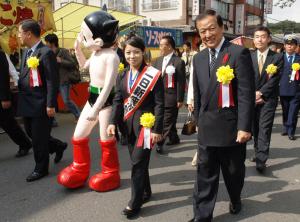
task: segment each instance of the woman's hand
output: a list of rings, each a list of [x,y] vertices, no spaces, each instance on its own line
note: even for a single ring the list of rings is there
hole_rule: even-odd
[[[162,135],[161,134],[151,133],[151,139],[153,144],[158,142],[162,140]]]
[[[110,137],[115,135],[115,131],[116,129],[115,125],[111,124],[107,127],[106,133],[107,131],[108,136],[110,136]]]

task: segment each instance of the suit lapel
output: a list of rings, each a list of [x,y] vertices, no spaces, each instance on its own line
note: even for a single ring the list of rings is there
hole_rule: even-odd
[[[205,109],[208,104],[208,103],[212,97],[213,93],[215,92],[216,88],[219,84],[217,81],[216,72],[218,68],[222,65],[222,61],[225,54],[228,53],[228,45],[229,43],[225,40],[222,46],[220,51],[219,51],[215,66],[214,68],[210,74],[210,80],[209,80],[207,92],[205,94],[205,100],[203,105],[203,109]],[[206,57],[209,58],[209,53],[208,54]],[[208,53],[210,51],[208,49],[207,51]]]
[[[257,50],[251,53],[252,57],[253,67],[254,65],[255,77],[255,82],[258,83],[259,83],[260,79],[259,69],[258,67],[258,63]]]
[[[29,49],[27,49],[23,56],[23,60],[22,64],[23,66],[22,65],[23,72],[22,70],[22,75],[23,79],[29,72],[29,69],[27,65],[27,61],[25,61],[27,53]],[[33,53],[32,53],[30,57],[37,56],[38,60],[39,58],[40,48],[44,45],[42,44],[44,43],[40,42]]]
[[[269,50],[265,61],[264,63],[262,72],[260,78],[261,76],[261,80],[266,74],[267,76],[266,70],[267,66],[271,64],[273,59],[273,54],[271,50]]]
[[[165,68],[164,73],[163,71],[163,75],[164,77],[166,73],[166,69],[168,66],[173,64],[174,66],[174,61],[176,56],[174,55],[176,54],[173,54],[170,59]],[[162,58],[162,62],[161,65],[163,63],[163,59]]]

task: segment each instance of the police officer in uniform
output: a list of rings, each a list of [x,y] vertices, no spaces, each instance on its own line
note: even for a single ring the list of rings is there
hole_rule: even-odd
[[[284,39],[284,46],[285,50],[284,57],[284,66],[280,82],[280,100],[282,108],[283,130],[281,135],[283,136],[288,135],[289,140],[295,140],[295,133],[297,122],[297,116],[299,111],[300,101],[300,73],[293,73],[292,68],[293,64],[300,63],[300,55],[296,53],[296,49],[298,44],[298,38],[294,35],[286,35]]]

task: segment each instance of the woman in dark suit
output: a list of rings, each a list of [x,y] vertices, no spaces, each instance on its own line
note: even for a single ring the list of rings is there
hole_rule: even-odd
[[[144,59],[145,46],[143,40],[138,37],[134,36],[125,42],[124,53],[129,66],[125,69],[123,73],[118,76],[116,86],[116,92],[113,103],[113,107],[111,119],[111,123],[108,127],[107,132],[110,136],[115,134],[115,127],[121,116],[124,111],[124,119],[127,130],[128,140],[128,147],[132,165],[131,182],[131,199],[126,207],[121,213],[128,218],[132,218],[138,214],[143,203],[149,200],[152,194],[151,189],[148,170],[151,151],[151,147],[145,147],[145,140],[143,147],[139,147],[138,142],[142,127],[140,124],[140,118],[145,113],[152,113],[155,117],[155,122],[150,136],[152,144],[158,142],[161,138],[163,126],[164,104],[164,94],[163,83],[160,76],[160,71],[151,66],[147,66]]]

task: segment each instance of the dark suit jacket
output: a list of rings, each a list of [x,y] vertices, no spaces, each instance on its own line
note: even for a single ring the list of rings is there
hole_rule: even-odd
[[[289,64],[286,54],[285,53],[283,54],[284,60],[284,66],[282,70],[280,84],[280,96],[295,96],[296,94],[300,94],[300,81],[290,81],[292,70],[291,64]],[[297,53],[293,62],[294,63],[300,63],[300,55],[298,54]]]
[[[24,52],[21,64],[21,72],[18,85],[19,86],[18,105],[18,115],[25,117],[39,117],[47,115],[46,111],[46,107],[50,107],[54,108],[56,106],[59,81],[58,68],[55,56],[53,52],[46,46],[41,42],[31,56],[37,56],[40,63],[38,67],[38,70],[41,76],[42,86],[36,87],[30,87],[29,81],[30,71],[26,63],[25,59],[27,51]]]
[[[251,54],[253,66],[255,73],[255,91],[259,91],[263,94],[263,98],[266,102],[269,98],[277,99],[277,98],[279,94],[279,83],[281,75],[281,71],[283,67],[283,56],[282,54],[278,54],[270,50],[268,52],[261,75],[259,74],[258,61],[257,54],[257,50],[253,51]],[[273,64],[278,67],[277,68],[277,73],[275,73],[269,80],[266,71],[267,66],[271,64]]]
[[[159,78],[153,89],[147,96],[143,102],[130,118],[126,120],[127,130],[129,136],[133,132],[137,137],[141,128],[140,123],[140,118],[143,113],[150,112],[155,115],[155,124],[152,130],[155,133],[161,134],[163,130],[164,103],[164,92],[162,80],[163,79]],[[124,113],[124,109],[123,102],[130,96],[127,90],[128,72],[126,68],[122,74],[118,75],[116,85],[115,96],[113,102],[112,112],[111,119],[110,123],[116,125],[120,119],[120,116]],[[141,71],[144,67],[144,64],[140,69]]]
[[[194,99],[195,115],[198,126],[198,135],[199,143],[208,146],[212,146],[221,147],[239,145],[236,143],[237,131],[240,130],[251,132],[252,121],[253,117],[255,100],[254,75],[253,67],[250,65],[252,61],[249,50],[240,46],[232,44],[225,40],[218,55],[215,67],[211,74],[209,76],[209,50],[206,49],[195,55],[193,60],[194,72]],[[228,108],[218,108],[219,81],[217,83],[216,71],[222,64],[222,60],[227,52],[230,58],[226,64],[233,68],[235,77],[231,82],[235,106]]]
[[[183,60],[179,57],[174,54],[173,54],[169,62],[166,67],[170,65],[174,66],[176,70],[174,74],[175,86],[174,88],[167,88],[167,76],[166,72],[162,73],[165,92],[165,107],[172,107],[177,106],[177,102],[183,102],[184,98],[185,86],[186,82],[185,77],[185,64]],[[160,56],[152,66],[162,71],[163,56]]]
[[[0,102],[2,101],[6,101],[11,100],[10,84],[9,65],[6,56],[4,52],[0,50]],[[0,110],[2,107],[0,103],[0,105]]]

